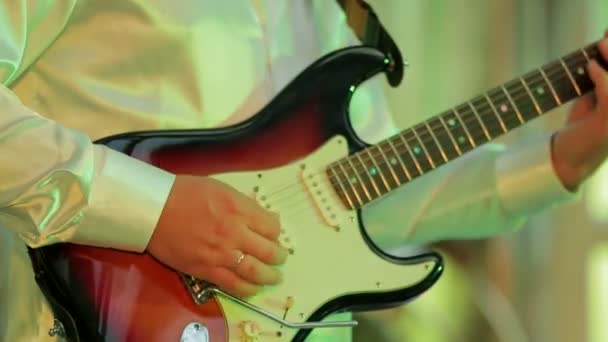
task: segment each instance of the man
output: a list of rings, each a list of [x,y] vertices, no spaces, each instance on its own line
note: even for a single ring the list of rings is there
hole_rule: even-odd
[[[280,281],[282,275],[272,266],[284,262],[286,254],[276,241],[280,225],[278,218],[226,185],[205,177],[176,176],[91,143],[94,139],[124,131],[218,126],[237,122],[255,113],[300,71],[326,52],[357,43],[336,3],[325,0],[280,2],[249,1],[71,0],[46,2],[2,0],[0,6],[2,33],[0,37],[0,79],[7,88],[0,89],[0,335],[2,341],[48,341],[53,315],[34,281],[25,245],[36,247],[63,241],[149,253],[173,268],[205,278],[235,294],[245,296]],[[608,152],[608,75],[593,62],[588,69],[597,87],[597,101],[588,96],[574,108],[567,124],[552,141],[547,137],[516,147],[487,146],[446,166],[366,209],[363,218],[374,240],[383,248],[395,248],[404,243],[453,238],[489,236],[518,228],[529,215],[571,197],[582,182],[597,168]],[[373,105],[352,114],[358,133],[372,141],[396,132],[376,82],[369,82],[356,92],[372,100]],[[349,330],[318,330],[312,338],[348,339]],[[456,194],[465,188],[474,200],[455,202]],[[602,53],[608,58],[608,42],[602,42]]]

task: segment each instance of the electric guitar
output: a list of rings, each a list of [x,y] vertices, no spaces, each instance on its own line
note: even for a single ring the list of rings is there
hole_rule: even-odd
[[[285,280],[279,285],[265,288],[261,293],[244,301],[234,298],[208,283],[165,267],[148,255],[62,243],[30,251],[39,282],[62,323],[56,329],[79,341],[303,341],[313,328],[352,327],[356,321],[321,322],[324,317],[336,311],[375,309],[403,303],[421,294],[432,286],[440,276],[443,266],[440,256],[430,251],[403,259],[385,254],[374,246],[361,223],[360,214],[367,204],[497,137],[591,90],[593,86],[585,66],[590,59],[601,59],[595,43],[504,84],[370,147],[357,137],[350,124],[348,112],[349,102],[358,85],[373,75],[384,72],[395,85],[402,77],[401,63],[371,47],[354,47],[337,51],[312,64],[255,116],[231,127],[203,130],[149,131],[116,135],[97,142],[174,173],[211,175],[250,196],[266,208],[280,213],[283,230],[279,240],[291,253],[281,269]]]

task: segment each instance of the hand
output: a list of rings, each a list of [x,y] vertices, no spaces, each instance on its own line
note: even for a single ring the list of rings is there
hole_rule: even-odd
[[[595,86],[595,94],[588,94],[575,103],[568,117],[566,126],[557,133],[552,144],[553,164],[556,173],[566,188],[573,191],[601,165],[608,155],[608,73],[597,62],[593,61],[588,65],[588,72]],[[608,39],[604,39],[599,45],[603,59],[608,60]],[[604,36],[608,37],[608,30]]]
[[[211,282],[223,289],[237,296],[244,297],[252,295],[259,291],[262,285],[278,284],[281,280],[281,273],[270,265],[283,264],[287,255],[286,250],[277,243],[280,230],[278,216],[264,210],[254,201],[227,185],[209,177],[177,176],[169,197],[147,249],[149,253],[168,266],[183,272]],[[246,256],[238,263],[239,258],[242,254]]]

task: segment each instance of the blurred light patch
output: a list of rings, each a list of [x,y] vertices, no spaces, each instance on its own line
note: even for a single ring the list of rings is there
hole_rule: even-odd
[[[608,316],[608,243],[604,242],[595,246],[591,251],[589,255],[587,269],[587,284],[588,334],[588,342],[604,342],[608,341],[608,326],[605,321]]]
[[[593,177],[589,181],[589,183],[585,189],[587,193],[586,200],[586,207],[592,220],[599,222],[603,222],[608,223],[608,163],[604,163]]]

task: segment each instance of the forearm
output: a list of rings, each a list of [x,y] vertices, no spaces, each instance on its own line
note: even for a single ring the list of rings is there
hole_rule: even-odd
[[[144,249],[151,235],[173,182],[173,175],[98,145],[94,145],[84,133],[68,129],[31,111],[20,103],[8,89],[0,87],[0,201],[0,226],[15,231],[28,245],[35,247],[64,241],[139,251]]]

